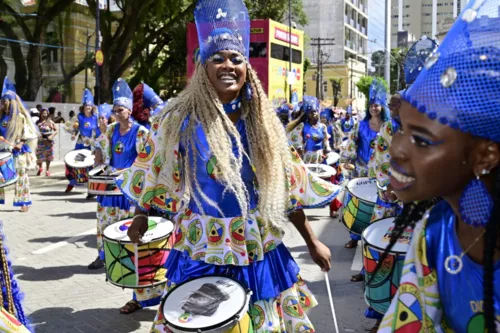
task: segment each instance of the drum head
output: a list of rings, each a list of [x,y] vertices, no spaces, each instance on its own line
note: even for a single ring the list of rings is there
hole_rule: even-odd
[[[78,168],[87,168],[93,166],[95,162],[95,157],[90,150],[84,149],[80,149],[82,150],[76,150],[69,152],[66,154],[64,159],[65,163],[71,167]]]
[[[89,171],[89,175],[90,177],[94,177],[99,175],[103,173],[106,167],[101,165]]]
[[[327,154],[327,156],[326,161],[327,165],[332,165],[338,162],[340,158],[340,155],[338,153],[334,152],[331,152]]]
[[[364,178],[359,178],[353,179],[348,183],[347,188],[350,193],[354,196],[360,199],[370,202],[375,203],[377,200],[377,195],[378,197],[377,191],[376,180],[371,180],[367,177],[362,177]]]
[[[12,156],[13,155],[9,152],[0,152],[0,161],[5,160],[7,160],[11,158]]]
[[[390,235],[394,227],[394,223],[395,217],[383,219],[374,222],[363,231],[362,235],[363,239],[366,244],[377,248],[383,250],[389,245],[390,239]],[[397,253],[406,253],[408,249],[411,240],[413,229],[411,228],[407,228],[402,235],[394,245],[390,252]]]
[[[163,302],[162,308],[162,312],[168,326],[170,326],[184,332],[190,332],[207,331],[222,327],[232,321],[235,315],[239,314],[248,305],[248,296],[242,285],[238,282],[227,277],[215,276],[208,276],[194,279],[179,285],[169,292]]]
[[[164,237],[171,234],[174,229],[174,224],[170,220],[164,219],[160,217],[148,217],[148,229],[143,237],[143,240],[147,240],[147,242],[153,241]],[[130,218],[115,223],[105,228],[104,233],[104,237],[110,240],[119,241],[123,243],[131,243],[130,239],[127,234],[127,230],[131,225],[134,219]]]
[[[320,164],[306,164],[306,166],[309,170],[311,172],[317,176],[317,177],[325,179],[333,176],[336,175],[336,170],[332,167],[328,165]]]

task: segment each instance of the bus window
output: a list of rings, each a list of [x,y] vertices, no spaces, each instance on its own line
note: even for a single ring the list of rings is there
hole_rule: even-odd
[[[250,58],[266,58],[267,56],[267,43],[265,42],[253,42],[251,43],[250,44]]]
[[[271,57],[275,59],[285,61],[289,61],[289,47],[282,46],[277,44],[271,43]],[[294,49],[292,49],[292,62],[296,64],[302,64],[302,51]]]

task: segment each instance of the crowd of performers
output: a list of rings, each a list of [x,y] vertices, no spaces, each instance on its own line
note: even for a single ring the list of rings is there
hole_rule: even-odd
[[[115,178],[120,195],[97,195],[97,254],[89,269],[106,268],[108,279],[118,284],[108,265],[108,259],[121,260],[106,244],[105,231],[117,224],[135,250],[135,265],[141,260],[139,246],[163,219],[171,221],[173,231],[168,237],[160,282],[133,288],[132,299],[119,310],[126,315],[145,307],[159,306],[151,332],[221,331],[231,320],[215,318],[230,310],[236,294],[223,291],[233,282],[247,291],[246,317],[235,312],[236,324],[225,332],[316,332],[306,312],[318,304],[283,241],[282,225],[291,222],[303,237],[313,261],[324,271],[330,271],[330,251],[313,233],[303,209],[329,206],[332,218],[342,212],[341,220],[351,233],[345,248],[356,248],[362,238],[364,270],[352,277],[352,282],[365,281],[366,316],[377,320],[371,332],[500,332],[500,168],[500,99],[500,29],[495,16],[500,0],[470,0],[439,48],[433,40],[423,37],[409,49],[405,63],[406,89],[394,94],[387,103],[387,90],[381,80],[373,78],[364,118],[356,119],[350,106],[344,114],[333,108],[323,108],[316,98],[307,96],[296,106],[284,104],[274,111],[249,60],[250,26],[247,9],[241,0],[200,0],[194,12],[200,44],[200,59],[190,84],[179,96],[166,103],[144,82],[132,91],[125,81],[119,78],[113,86],[113,105],[95,105],[90,91],[85,91],[80,114],[65,125],[74,136],[78,161],[91,160],[87,173],[77,174],[68,165],[68,191],[90,179],[97,166],[99,174]],[[26,212],[31,203],[27,170],[36,166],[34,153],[42,133],[53,133],[52,125],[42,115],[37,126],[33,124],[13,85],[5,80],[0,108],[1,159],[0,184],[13,183],[12,169],[16,178],[14,204]],[[12,274],[0,234],[1,326],[5,318],[17,325],[6,332],[31,331],[22,309],[20,292]],[[356,188],[370,185],[372,196],[364,198]],[[321,176],[321,164],[335,170],[326,177]],[[5,201],[2,185],[0,199]]]

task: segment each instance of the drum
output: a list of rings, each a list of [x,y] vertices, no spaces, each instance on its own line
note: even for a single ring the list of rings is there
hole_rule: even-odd
[[[405,256],[409,246],[413,232],[412,228],[408,227],[392,248],[390,252],[371,282],[370,281],[375,273],[375,269],[390,240],[390,235],[394,227],[394,217],[383,219],[374,222],[364,230],[362,235],[363,249],[363,263],[365,270],[365,301],[373,309],[381,314],[385,314],[390,304],[393,297],[398,289],[403,270]]]
[[[164,324],[174,333],[200,332],[217,333],[253,333],[252,323],[248,313],[251,291],[247,290],[238,282],[228,277],[216,276],[203,276],[181,283],[168,292],[162,301],[160,310],[163,315]]]
[[[142,244],[133,244],[127,236],[127,231],[133,221],[132,217],[115,223],[109,226],[104,230],[103,237],[107,281],[119,287],[136,289],[156,286],[165,282],[166,269],[163,267],[167,259],[173,244],[173,237],[170,242],[170,236],[174,228],[174,224],[170,221],[159,217],[149,217],[148,222],[148,229],[142,239]]]
[[[100,165],[90,170],[89,173],[88,172],[90,178],[93,177],[103,175],[105,173],[106,167],[105,165]]]
[[[326,160],[326,164],[330,166],[332,166],[336,164],[339,160],[340,159],[340,155],[338,153],[334,152],[331,152],[327,154]]]
[[[79,150],[74,150],[66,154],[64,159],[66,166],[66,176],[69,181],[74,181],[79,184],[86,183],[88,182],[88,174],[94,164],[95,157],[90,150],[84,149]]]
[[[111,196],[118,196],[123,194],[117,185],[116,180],[117,176],[113,175],[103,175],[99,176],[90,176],[88,184],[88,193],[92,195]]]
[[[371,180],[366,177],[364,178],[359,178],[353,179],[348,183],[344,200],[344,205],[342,222],[347,229],[352,233],[359,235],[363,232],[364,229],[370,225],[370,222],[377,198],[377,191],[376,180]]]
[[[15,168],[14,160],[13,155],[9,152],[0,152],[0,188],[8,186],[17,182],[18,178],[18,175]]]
[[[325,180],[330,180],[331,177],[336,175],[336,169],[328,165],[320,164],[306,164],[306,166],[309,170],[311,172],[314,174],[318,177]]]

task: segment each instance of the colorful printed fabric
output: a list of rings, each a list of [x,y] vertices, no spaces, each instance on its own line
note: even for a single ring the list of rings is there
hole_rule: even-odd
[[[326,125],[318,122],[317,127],[315,127],[306,122],[304,126],[303,133],[302,133],[305,144],[304,148],[305,152],[311,151],[311,152],[320,150],[329,149],[328,144],[328,135]]]
[[[449,274],[445,269],[445,259],[451,255],[459,255],[463,251],[456,233],[456,217],[452,209],[447,202],[442,201],[432,208],[416,226],[412,240],[404,262],[403,273],[398,291],[392,301],[379,329],[379,333],[403,332],[434,333],[464,332],[469,333],[484,332],[484,317],[482,313],[483,287],[483,271],[481,266],[474,262],[466,255],[462,257],[463,269],[456,275]],[[497,331],[500,329],[500,291],[496,287],[494,298],[497,319],[496,323]],[[495,282],[500,278],[500,265],[495,265]],[[456,296],[456,291],[460,291],[460,297]]]
[[[252,272],[262,265],[281,267],[284,275],[293,264],[280,266],[282,242],[282,231],[271,223],[260,218],[259,210],[251,209],[245,219],[240,215],[231,215],[220,216],[208,207],[204,207],[204,211],[210,211],[214,214],[206,215],[199,214],[197,205],[185,191],[185,178],[183,174],[182,160],[185,154],[192,153],[179,145],[171,152],[164,152],[163,135],[159,130],[161,121],[170,121],[169,117],[179,116],[172,112],[163,120],[157,117],[153,122],[150,135],[145,147],[146,154],[138,156],[133,166],[122,175],[117,182],[125,195],[135,202],[137,206],[146,211],[152,208],[162,212],[171,214],[176,225],[174,253],[170,254],[167,264],[174,261],[181,254],[187,254],[189,259],[207,267],[225,269],[230,267],[245,268]],[[340,187],[320,180],[310,173],[293,147],[291,153],[291,162],[288,210],[325,206],[338,195]],[[208,189],[212,198],[220,197],[225,189],[216,183],[217,167],[206,144],[206,138],[200,126],[195,131],[197,137],[198,165],[207,167],[197,167],[194,177]],[[242,175],[251,197],[257,199],[253,180],[255,176],[251,163],[245,157]],[[275,290],[270,286],[259,286],[279,292],[270,299],[256,299],[263,302],[264,314],[270,318],[274,317],[270,306],[280,294],[285,295],[283,303],[288,295],[286,291],[294,285],[290,284],[283,289]],[[219,203],[222,212],[233,212],[238,205],[234,197],[227,193]],[[241,120],[236,126],[242,140],[242,145],[247,149],[245,122]],[[303,322],[305,326],[311,327],[306,316],[301,314],[296,322],[292,320],[291,326],[298,326],[288,332],[299,332],[299,323]],[[164,332],[165,328],[158,318],[152,332]],[[190,278],[190,274],[183,274],[186,269],[184,265],[180,271],[184,278]],[[280,320],[273,322],[272,327],[282,327]],[[256,207],[256,202],[250,202],[249,207]],[[174,273],[167,268],[167,276]],[[267,329],[260,332],[271,332]],[[258,284],[259,280],[253,281]]]
[[[329,135],[329,142],[331,149],[336,150],[334,151],[339,151],[342,143],[343,135],[342,131],[338,122],[334,122],[327,126],[327,130]]]
[[[303,159],[305,164],[321,164],[323,161],[324,160],[323,155],[323,150],[319,150],[315,151],[305,151],[304,154]]]
[[[32,205],[30,190],[28,173],[25,168],[19,168],[16,170],[19,177],[15,185],[15,191],[13,204],[15,207],[30,206]],[[0,188],[0,204],[5,204],[5,188]]]
[[[304,143],[302,133],[304,128],[304,124],[302,121],[297,127],[288,133],[287,134],[288,139],[291,144],[294,148],[298,150],[302,150],[304,147]]]
[[[103,233],[105,228],[114,223],[123,220],[127,218],[133,217],[134,213],[134,207],[129,205],[125,204],[126,208],[125,209],[119,208],[120,204],[115,202],[115,206],[103,206],[99,201],[97,204],[97,248],[99,257],[104,261],[104,256]],[[116,201],[123,201],[125,197],[121,196],[114,196]]]
[[[36,150],[38,134],[33,132],[32,128],[28,123],[31,119],[28,120],[23,114],[18,114],[18,120],[22,122],[23,126],[23,129],[19,137],[15,139],[10,139],[10,143],[18,144],[22,141],[26,141],[20,153],[13,152],[15,159],[15,165],[16,169],[25,168],[29,170],[36,168]],[[8,123],[11,117],[4,115],[0,121],[0,135],[6,137],[7,133]]]
[[[352,129],[348,135],[348,142],[345,150],[341,154],[341,163],[350,163],[354,164],[355,168],[353,175],[354,178],[361,177],[368,177],[368,163],[372,154],[375,144],[375,139],[378,133],[370,129],[368,121],[355,122]]]
[[[37,147],[36,154],[38,162],[51,161],[55,160],[54,159],[54,142],[53,140],[43,139],[39,139]]]

